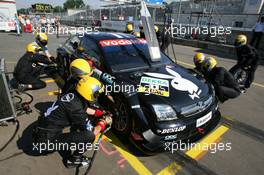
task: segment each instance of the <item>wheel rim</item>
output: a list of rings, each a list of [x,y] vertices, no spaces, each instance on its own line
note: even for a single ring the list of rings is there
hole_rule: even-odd
[[[128,120],[128,114],[126,110],[125,104],[121,102],[120,101],[115,109],[114,108],[116,115],[115,114],[114,124],[114,128],[119,131],[123,131],[127,128]]]
[[[235,78],[239,84],[243,83],[246,79],[247,77],[247,73],[245,71],[241,70],[240,70],[238,71],[234,74],[234,76]]]

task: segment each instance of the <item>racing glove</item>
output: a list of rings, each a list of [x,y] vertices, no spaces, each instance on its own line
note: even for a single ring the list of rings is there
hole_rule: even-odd
[[[110,114],[110,112],[98,109],[96,109],[95,112],[94,116],[97,117],[102,117],[104,115]]]
[[[101,132],[103,132],[108,124],[108,126],[111,126],[112,124],[112,117],[110,116],[106,116],[104,119],[98,122],[97,126],[100,126],[101,130]]]

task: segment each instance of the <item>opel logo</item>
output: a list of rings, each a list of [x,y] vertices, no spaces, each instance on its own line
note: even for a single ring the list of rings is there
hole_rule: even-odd
[[[201,111],[204,105],[204,103],[202,102],[198,102],[197,105],[200,109]]]

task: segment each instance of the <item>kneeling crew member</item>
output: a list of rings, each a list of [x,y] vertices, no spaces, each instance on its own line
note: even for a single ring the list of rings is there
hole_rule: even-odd
[[[196,53],[193,59],[194,65],[195,65],[194,69],[199,72],[202,72],[202,66],[203,64],[206,59],[206,57],[203,53],[199,52],[197,53]]]
[[[52,62],[44,55],[38,53],[40,48],[39,46],[33,43],[31,43],[27,45],[26,49],[26,53],[21,57],[16,66],[14,72],[14,76],[17,81],[18,81],[19,85],[18,89],[22,91],[26,90],[30,90],[28,89],[34,90],[44,88],[46,87],[46,83],[40,80],[39,76],[41,75],[43,68],[39,63],[47,64],[51,64]]]
[[[222,102],[222,103],[231,98],[235,98],[239,96],[241,92],[239,86],[237,82],[234,78],[233,75],[224,68],[222,67],[216,67],[217,63],[217,61],[213,58],[211,57],[205,61],[202,66],[203,72],[207,81],[209,81],[214,86],[216,94],[220,102]]]
[[[35,130],[35,141],[39,143],[48,143],[46,142],[55,143],[69,144],[75,143],[76,145],[93,143],[96,135],[105,130],[106,126],[112,124],[112,118],[108,115],[108,113],[95,107],[93,104],[97,102],[97,96],[104,91],[104,87],[101,82],[91,77],[80,80],[74,91],[63,96],[52,105],[38,120],[38,124]],[[88,150],[86,146],[81,151],[77,146],[76,150],[70,150],[71,154],[69,157],[67,157],[65,162],[67,167],[70,168],[78,166],[84,166],[89,165],[90,159],[84,156],[83,153]],[[63,129],[70,126],[70,132],[66,133],[63,133]]]
[[[90,65],[87,60],[79,58],[71,62],[70,67],[70,76],[66,81],[64,86],[62,89],[62,94],[68,93],[69,92],[75,88],[78,82],[82,79],[86,77],[90,77],[91,76],[99,80],[105,84],[112,84],[113,82],[113,77],[110,75],[106,73],[104,73],[98,69],[96,68],[92,69]]]
[[[41,53],[50,59],[51,62],[54,58],[49,52],[47,44],[48,46],[48,36],[44,33],[37,33],[35,38],[35,42],[33,42],[30,44],[38,45],[40,48]]]
[[[89,64],[86,60],[82,59],[75,59],[75,60],[71,62],[70,67],[70,74],[71,74],[65,82],[65,84],[63,88],[62,89],[62,95],[70,92],[75,89],[77,84],[81,79],[89,77],[93,74],[93,70],[91,68]]]

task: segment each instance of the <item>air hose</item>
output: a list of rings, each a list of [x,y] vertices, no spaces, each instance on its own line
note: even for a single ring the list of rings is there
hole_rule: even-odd
[[[20,128],[20,124],[18,120],[16,119],[15,118],[14,123],[16,123],[16,127],[15,131],[12,136],[4,146],[0,148],[0,153],[10,144],[15,137],[18,132],[19,128]]]
[[[88,175],[89,172],[95,159],[95,157],[97,153],[98,150],[95,150],[92,156],[91,161],[84,174],[84,175]],[[111,126],[109,126],[105,131],[101,133],[98,139],[97,144],[100,144],[102,140],[103,135],[108,131],[110,130]]]
[[[33,96],[28,93],[24,92],[23,93],[30,97],[30,100],[27,102],[22,103],[22,98],[18,96],[14,96],[19,99],[19,102],[18,102],[21,106],[21,110],[25,110],[27,114],[28,113],[30,112],[29,104],[32,103],[33,99]],[[16,124],[16,128],[15,131],[12,136],[3,147],[0,148],[0,153],[12,142],[18,132],[19,128],[20,128],[20,124],[18,120],[16,119],[15,118],[13,122]]]

